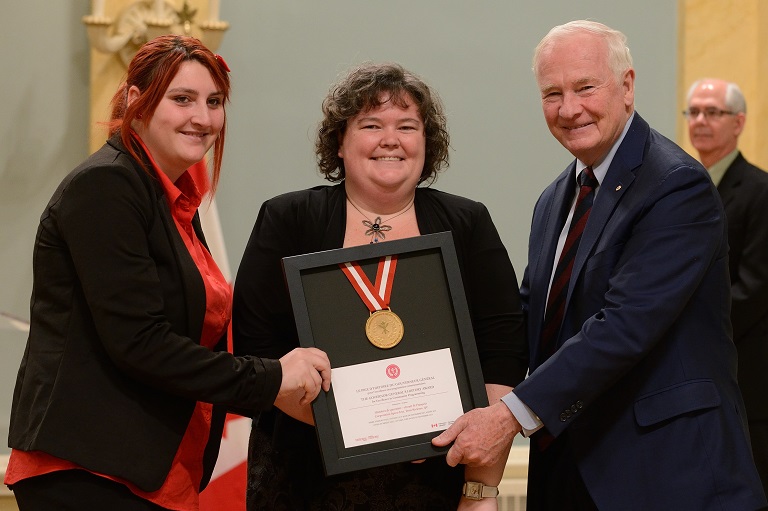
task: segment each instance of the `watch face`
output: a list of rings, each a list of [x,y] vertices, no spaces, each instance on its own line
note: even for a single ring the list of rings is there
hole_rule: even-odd
[[[482,484],[475,482],[466,482],[466,488],[464,494],[467,498],[472,499],[478,500],[482,499]]]

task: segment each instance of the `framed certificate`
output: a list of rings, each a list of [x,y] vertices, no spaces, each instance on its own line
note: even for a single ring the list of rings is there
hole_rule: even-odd
[[[487,405],[487,398],[460,272],[451,233],[447,232],[284,258],[283,263],[301,346],[320,348],[328,354],[332,368],[332,387],[328,393],[322,392],[312,405],[316,428],[327,475],[434,456],[444,453],[448,449],[433,447],[430,440],[469,409]]]

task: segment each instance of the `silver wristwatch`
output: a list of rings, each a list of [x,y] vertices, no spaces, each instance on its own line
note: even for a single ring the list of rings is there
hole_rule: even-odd
[[[497,486],[487,486],[480,482],[468,481],[463,486],[462,495],[471,500],[480,500],[484,498],[495,498],[500,494]]]

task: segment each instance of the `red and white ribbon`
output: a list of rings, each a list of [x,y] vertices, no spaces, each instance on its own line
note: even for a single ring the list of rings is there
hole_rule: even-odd
[[[381,258],[378,264],[376,280],[373,284],[362,270],[357,262],[347,262],[339,265],[342,270],[363,301],[372,313],[373,312],[389,308],[390,297],[395,274],[397,259],[397,255],[386,256]]]

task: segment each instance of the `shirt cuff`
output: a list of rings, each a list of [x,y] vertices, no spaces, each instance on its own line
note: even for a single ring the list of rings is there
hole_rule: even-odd
[[[539,417],[512,392],[511,392],[501,399],[510,410],[522,427],[522,433],[524,437],[528,437],[543,427],[543,423]]]

